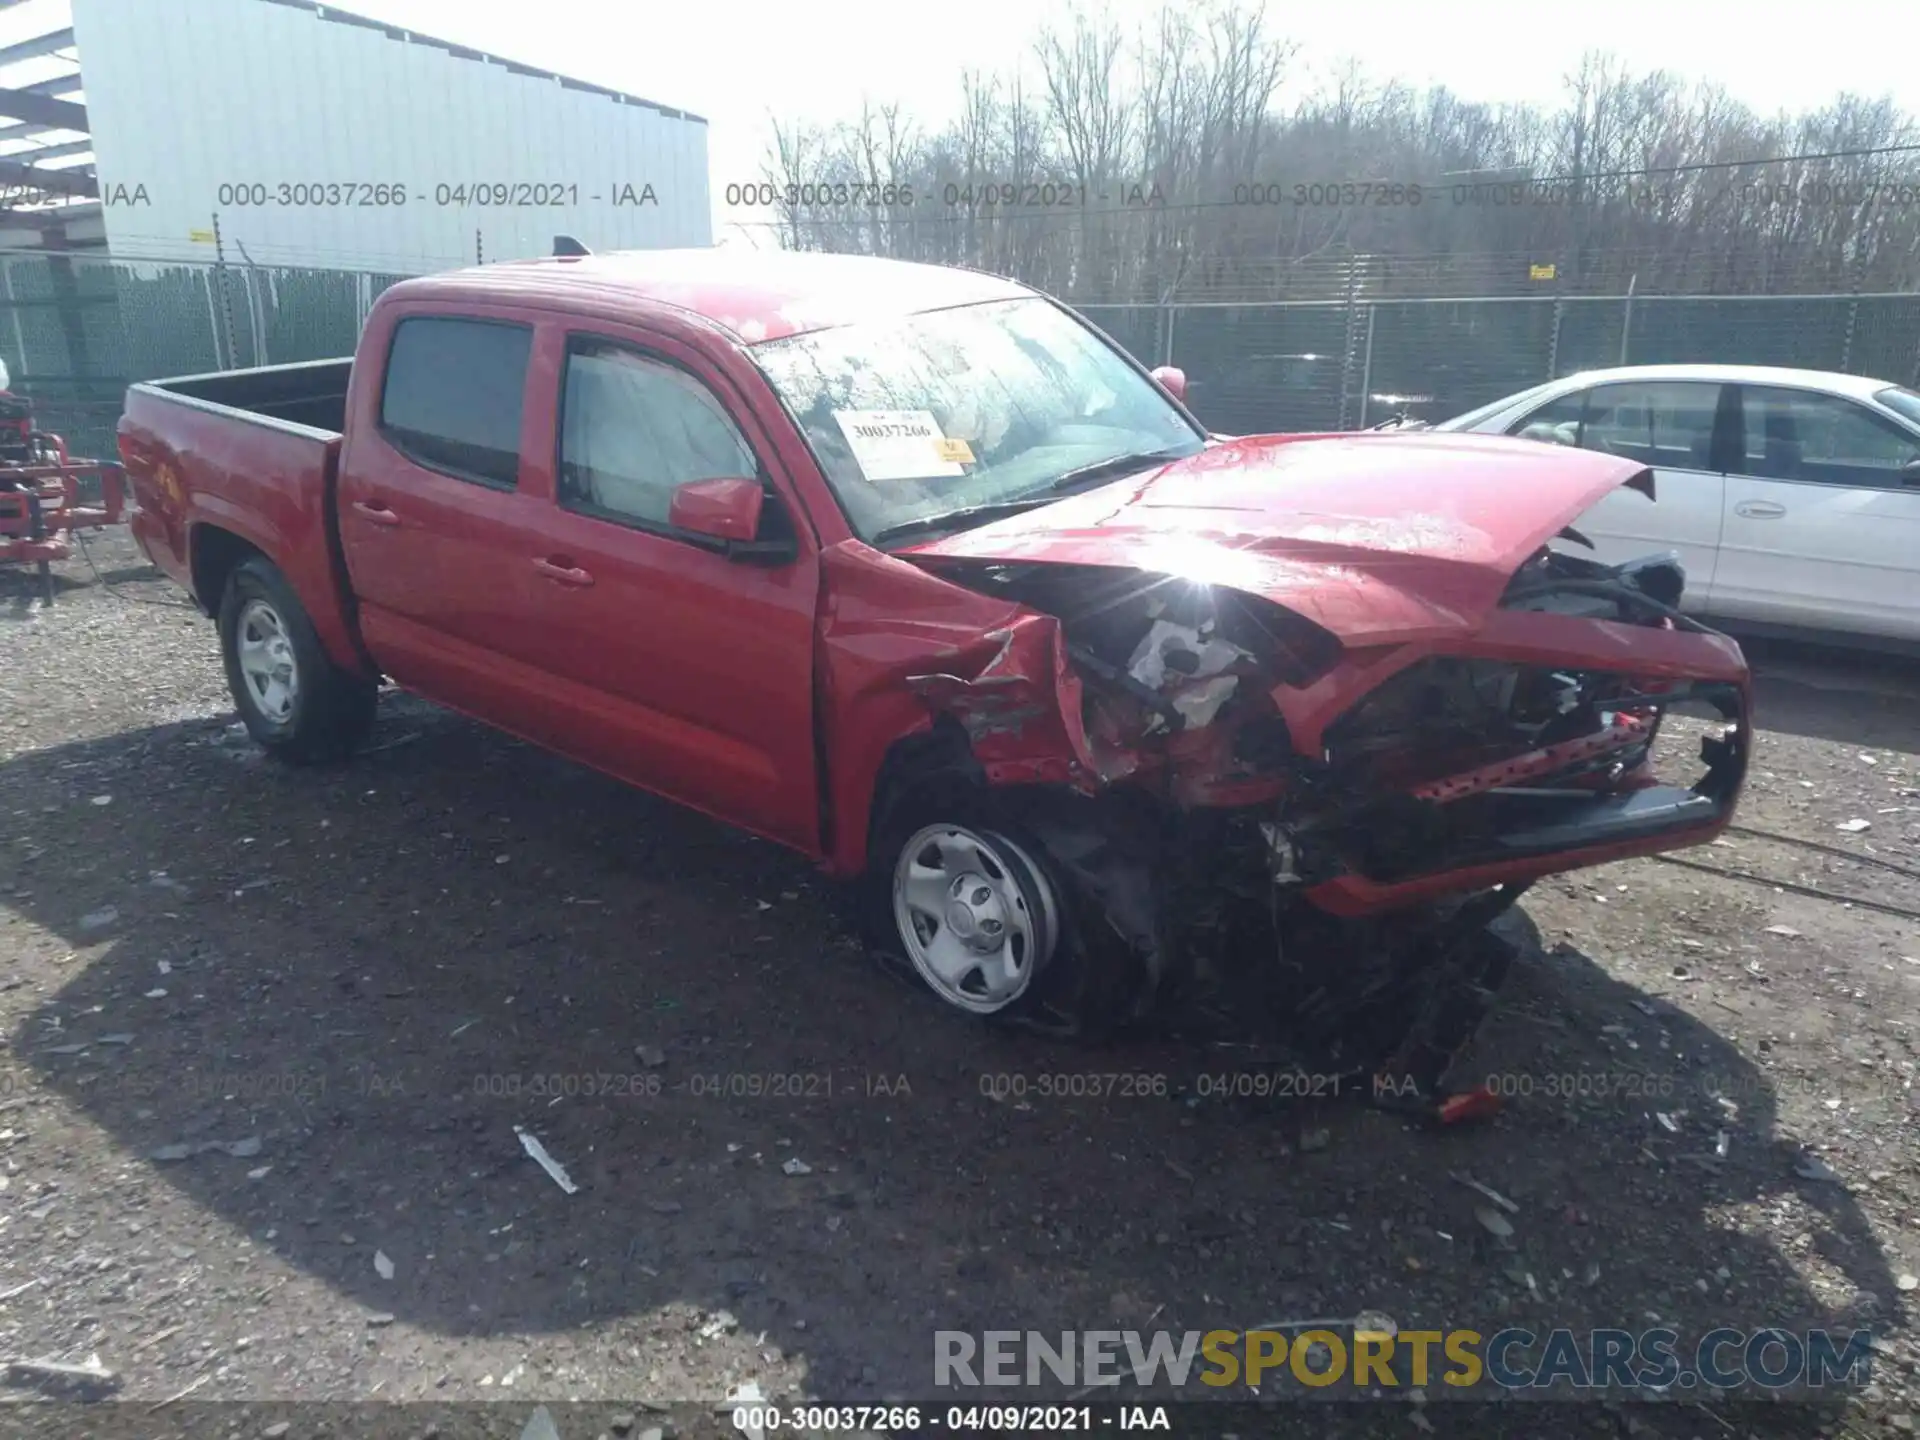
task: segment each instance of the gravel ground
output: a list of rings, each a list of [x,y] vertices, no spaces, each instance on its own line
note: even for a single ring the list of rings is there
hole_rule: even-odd
[[[1230,1061],[1165,1041],[1097,1051],[965,1024],[867,965],[825,886],[800,860],[419,702],[388,696],[371,751],[341,769],[294,771],[260,760],[234,722],[209,626],[115,534],[63,569],[58,603],[40,612],[18,572],[0,577],[0,1358],[100,1359],[122,1404],[90,1410],[84,1432],[267,1434],[371,1433],[372,1414],[292,1402],[416,1401],[378,1411],[395,1434],[520,1433],[534,1402],[550,1402],[559,1435],[714,1427],[712,1407],[737,1387],[856,1403],[930,1395],[934,1329],[1243,1328],[1276,1319],[1383,1311],[1404,1328],[1552,1326],[1874,1328],[1873,1383],[1845,1403],[1473,1404],[1323,1409],[1313,1433],[1804,1435],[1910,1430],[1920,1379],[1912,1324],[1920,1259],[1920,671],[1808,652],[1758,651],[1762,737],[1739,833],[1671,862],[1633,861],[1537,886],[1525,906],[1534,942],[1458,1076],[1493,1079],[1511,1098],[1496,1118],[1438,1132],[1361,1103],[1177,1099]],[[1047,1096],[1048,1076],[1166,1077],[1098,1098]],[[1510,1237],[1489,1233],[1457,1171],[1511,1199]],[[57,1423],[78,1434],[65,1407],[11,1404],[0,1424]],[[577,1184],[569,1195],[522,1149],[533,1135]],[[32,1400],[48,1385],[15,1372],[0,1396]],[[1176,1431],[1222,1428],[1183,1410]],[[1276,1433],[1273,1413],[1236,1433]]]

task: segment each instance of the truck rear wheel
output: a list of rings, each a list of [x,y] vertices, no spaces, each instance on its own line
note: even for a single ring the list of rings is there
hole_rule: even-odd
[[[320,763],[345,757],[365,738],[374,719],[377,683],[341,669],[328,657],[299,599],[279,569],[262,556],[238,564],[228,579],[219,613],[219,631],[226,674],[237,710],[252,737],[271,755],[294,763]]]

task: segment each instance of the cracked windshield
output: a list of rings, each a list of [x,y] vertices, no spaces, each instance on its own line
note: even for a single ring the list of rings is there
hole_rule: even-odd
[[[1036,298],[974,305],[806,334],[759,345],[752,352],[801,428],[855,528],[867,539],[929,534],[983,522],[1029,502],[1041,504],[1084,481],[1088,486],[1201,450],[1204,436],[1149,381],[1093,332],[1045,300]]]

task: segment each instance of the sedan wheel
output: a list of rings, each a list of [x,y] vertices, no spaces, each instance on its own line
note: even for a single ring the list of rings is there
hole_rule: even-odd
[[[1050,956],[1058,937],[1057,903],[1043,871],[1017,844],[997,833],[944,824],[920,828],[903,845],[894,867],[892,891],[894,919],[903,948],[923,980],[946,1002],[974,1014],[994,1014],[1019,1001]]]

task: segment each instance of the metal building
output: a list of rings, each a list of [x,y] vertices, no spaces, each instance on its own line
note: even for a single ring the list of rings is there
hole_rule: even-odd
[[[410,272],[548,253],[556,233],[575,234],[596,250],[711,243],[705,120],[678,110],[304,0],[0,0],[0,121],[0,249],[107,250],[115,260],[214,260],[217,246],[228,264]]]

